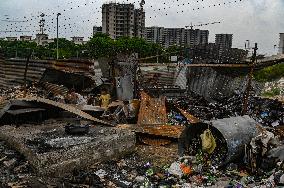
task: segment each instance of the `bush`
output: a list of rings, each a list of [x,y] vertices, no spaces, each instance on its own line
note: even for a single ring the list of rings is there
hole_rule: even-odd
[[[254,75],[255,80],[261,82],[270,82],[282,78],[280,77],[284,77],[284,63],[280,63],[282,64],[279,64],[272,66],[266,68],[255,72]]]

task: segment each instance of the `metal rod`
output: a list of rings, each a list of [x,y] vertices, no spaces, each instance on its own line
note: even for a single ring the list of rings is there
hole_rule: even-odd
[[[250,72],[248,76],[248,81],[246,90],[244,96],[243,102],[243,106],[242,115],[246,115],[248,110],[248,102],[250,94],[251,87],[253,75],[254,69],[255,63],[256,65],[257,58],[256,58],[258,47],[257,48],[257,43],[255,43],[254,52],[252,58],[252,66],[250,66]]]

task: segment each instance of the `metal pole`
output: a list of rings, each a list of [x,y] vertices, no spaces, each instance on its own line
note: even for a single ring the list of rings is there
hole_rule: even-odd
[[[59,34],[59,17],[61,14],[62,13],[57,13],[57,61],[59,58],[59,50],[58,52],[59,48],[58,50],[59,46],[59,40],[58,42]]]
[[[243,106],[242,115],[246,115],[248,110],[248,103],[250,92],[252,80],[253,77],[254,67],[257,61],[256,54],[257,56],[257,49],[258,51],[257,43],[255,43],[254,52],[252,58],[252,63],[250,67],[250,72],[248,76],[248,81],[247,86],[244,97],[243,102]]]
[[[24,78],[24,99],[26,97],[27,91],[27,82],[26,84],[27,81],[26,76],[27,78],[28,65],[30,60],[31,54],[31,49],[28,49],[29,52],[28,53],[27,59],[25,67]]]

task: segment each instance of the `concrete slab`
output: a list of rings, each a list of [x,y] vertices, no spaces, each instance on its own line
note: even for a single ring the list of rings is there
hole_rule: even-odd
[[[27,159],[38,174],[43,176],[60,177],[71,172],[75,169],[85,169],[92,166],[96,163],[111,159],[122,157],[125,154],[133,152],[135,148],[136,139],[135,134],[130,131],[107,127],[95,127],[91,128],[89,134],[82,136],[70,136],[66,134],[64,130],[65,122],[55,121],[50,121],[40,125],[24,125],[17,128],[14,126],[4,126],[0,127],[0,139],[4,140],[27,158]]]

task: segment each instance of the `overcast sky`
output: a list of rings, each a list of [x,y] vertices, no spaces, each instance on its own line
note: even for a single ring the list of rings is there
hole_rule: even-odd
[[[279,39],[279,33],[284,33],[284,0],[187,0],[145,0],[146,22],[146,26],[183,27],[191,23],[196,24],[219,21],[222,23],[208,26],[195,27],[199,29],[206,29],[210,31],[210,42],[214,42],[215,33],[230,33],[234,35],[233,44],[234,47],[243,48],[246,40],[251,40],[251,46],[254,42],[258,42],[260,52],[268,54],[276,53],[278,49]],[[55,36],[56,21],[55,20],[57,11],[63,14],[60,18],[60,36],[68,38],[72,36],[79,36],[90,37],[92,33],[92,25],[101,26],[101,4],[111,1],[99,0],[0,0],[0,31],[21,30],[30,31],[23,34],[34,36],[39,28],[38,26],[39,16],[42,12],[46,14],[46,28],[51,37]],[[22,35],[22,33],[8,33],[0,32],[0,37]],[[118,0],[115,2],[129,2],[134,3],[138,7],[140,1],[126,0]],[[6,22],[8,21],[26,21],[24,22]],[[273,45],[277,45],[275,49]]]

